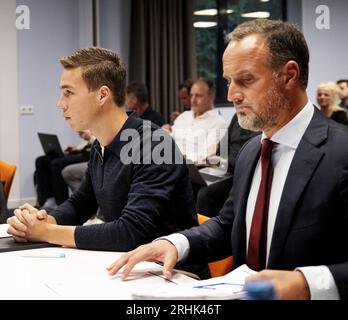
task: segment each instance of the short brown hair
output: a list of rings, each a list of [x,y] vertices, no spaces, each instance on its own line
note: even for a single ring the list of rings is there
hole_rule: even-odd
[[[126,69],[119,56],[111,50],[103,48],[93,47],[81,49],[69,56],[61,57],[60,62],[65,69],[71,69],[81,67],[82,69],[82,77],[90,91],[94,91],[105,85],[111,90],[115,103],[120,107],[124,105],[125,101],[126,73]]]
[[[274,71],[279,72],[281,67],[292,59],[298,63],[300,70],[300,83],[303,88],[306,88],[308,84],[308,76],[309,52],[307,44],[303,34],[296,25],[287,22],[263,19],[255,19],[241,24],[229,35],[231,41],[240,41],[245,37],[252,34],[258,34],[262,35],[269,50],[270,54],[270,58],[269,62],[271,67]]]

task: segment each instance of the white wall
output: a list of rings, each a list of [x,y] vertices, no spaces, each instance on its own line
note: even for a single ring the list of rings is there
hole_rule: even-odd
[[[0,140],[0,159],[13,164],[17,165],[17,172],[10,193],[10,197],[15,198],[20,198],[20,177],[21,175],[19,145],[18,113],[17,104],[17,43],[15,23],[15,14],[16,4],[15,0],[0,0],[0,19],[1,23],[0,32],[0,41],[1,45],[0,56]]]
[[[34,109],[34,115],[19,115],[20,158],[21,178],[21,190],[19,202],[35,202],[36,195],[33,183],[33,173],[35,169],[35,159],[44,153],[38,139],[37,132],[44,132],[57,134],[63,146],[78,142],[77,134],[70,129],[63,119],[61,111],[55,107],[59,96],[59,80],[62,69],[59,63],[59,58],[72,52],[79,48],[80,41],[79,16],[79,1],[75,0],[18,0],[17,4],[26,5],[30,10],[30,30],[17,30],[18,49],[18,108],[22,105],[32,105]],[[14,203],[18,199],[12,199]]]
[[[92,0],[0,0],[0,40],[2,44],[0,52],[1,69],[0,76],[0,158],[17,165],[18,169],[9,199],[9,207],[13,207],[25,201],[35,203],[36,194],[33,183],[33,174],[35,167],[35,159],[43,153],[42,149],[37,136],[37,132],[57,133],[61,141],[62,145],[73,144],[79,141],[77,134],[73,132],[64,121],[61,112],[55,107],[59,94],[59,80],[62,69],[58,61],[61,56],[70,54],[80,48],[92,45]],[[129,1],[119,1],[99,0],[100,7],[105,18],[101,23],[102,39],[107,46],[118,51],[126,62],[128,61],[129,33],[129,20],[130,6]],[[15,8],[20,5],[26,5],[30,11],[30,30],[15,30]],[[34,115],[19,115],[19,109],[21,105],[32,105],[34,109]]]
[[[302,19],[303,31],[308,43],[311,56],[308,92],[313,103],[316,103],[316,87],[320,82],[335,81],[341,78],[348,78],[348,60],[347,56],[348,50],[347,32],[348,30],[348,1],[344,0],[332,0],[328,1],[314,0],[302,0]],[[315,11],[318,6],[323,4],[327,5],[330,11],[330,30],[319,30],[316,26],[316,20],[319,16]]]

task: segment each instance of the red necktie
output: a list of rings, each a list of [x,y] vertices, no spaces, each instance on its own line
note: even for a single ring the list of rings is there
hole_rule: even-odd
[[[269,201],[273,174],[273,170],[271,158],[272,154],[272,149],[275,143],[268,139],[264,139],[262,144],[261,153],[261,178],[251,226],[246,264],[252,269],[258,271],[265,268],[266,260],[267,230]]]

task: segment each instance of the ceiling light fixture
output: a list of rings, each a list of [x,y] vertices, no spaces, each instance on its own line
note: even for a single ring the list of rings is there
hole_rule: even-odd
[[[206,9],[204,10],[195,11],[194,14],[194,15],[201,16],[216,16],[218,12],[218,10],[216,9]]]
[[[199,22],[195,22],[194,25],[195,28],[208,28],[215,27],[217,26],[217,22],[201,21],[197,21]]]
[[[253,12],[245,13],[241,15],[244,18],[268,18],[270,17],[270,13],[265,11],[256,11],[258,12]]]
[[[195,10],[194,15],[199,16],[216,16],[218,14],[218,10],[216,9],[205,9],[207,10],[202,10],[196,11]],[[226,12],[227,14],[231,14],[235,11],[231,9],[227,9]]]

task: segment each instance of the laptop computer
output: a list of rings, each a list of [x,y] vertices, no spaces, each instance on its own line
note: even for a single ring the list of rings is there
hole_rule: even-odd
[[[44,242],[15,242],[15,240],[11,237],[7,237],[5,238],[1,238],[0,241],[0,253],[5,252],[15,251],[33,249],[51,247],[57,246],[52,244]]]
[[[0,227],[0,253],[4,252],[22,250],[41,248],[55,246],[53,245],[48,243],[42,242],[15,242],[11,235],[7,233],[8,224],[1,224]]]
[[[64,156],[64,154],[58,139],[57,135],[51,134],[42,133],[38,133],[38,136],[41,143],[43,149],[46,155],[53,158],[56,158]]]
[[[188,168],[191,181],[192,182],[196,184],[204,186],[208,186],[214,183],[231,178],[232,176],[233,175],[227,173],[224,171],[220,169],[220,170],[216,168],[204,168],[199,170],[196,165],[195,165],[191,163],[186,164]]]

